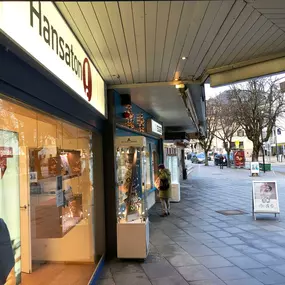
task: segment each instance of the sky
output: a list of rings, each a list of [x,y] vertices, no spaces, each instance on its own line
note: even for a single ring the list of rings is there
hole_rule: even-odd
[[[210,99],[215,97],[221,93],[226,90],[228,90],[230,85],[223,86],[219,87],[212,88],[211,89],[210,84],[205,84],[205,88],[206,100]],[[285,73],[279,73],[281,74],[272,75],[272,77],[277,79],[280,78],[280,82],[285,81],[284,76],[285,78]]]

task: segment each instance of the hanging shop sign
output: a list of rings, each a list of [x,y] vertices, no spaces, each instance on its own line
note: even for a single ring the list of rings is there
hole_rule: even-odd
[[[259,174],[259,162],[251,162],[251,174]]]
[[[245,167],[245,156],[244,151],[235,151],[234,154],[234,163],[235,167]]]
[[[152,119],[148,119],[147,122],[147,132],[154,135],[158,136],[162,136],[163,132],[163,128],[162,125]]]
[[[280,213],[278,196],[277,185],[276,181],[253,181],[252,193],[253,205],[253,213],[269,213],[278,214]]]
[[[30,1],[8,2],[9,1],[0,3],[0,31],[6,35],[22,48],[59,79],[93,107],[105,116],[106,115],[105,104],[105,86],[103,80],[89,58],[60,14],[55,6],[52,2],[38,1]]]
[[[115,143],[116,147],[145,147],[146,145],[146,138],[142,136],[132,136],[126,137],[128,136],[124,136],[122,137],[117,137]]]

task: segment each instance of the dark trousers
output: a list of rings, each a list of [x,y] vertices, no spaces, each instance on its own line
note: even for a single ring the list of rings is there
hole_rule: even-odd
[[[220,169],[223,169],[223,163],[224,162],[220,163]]]

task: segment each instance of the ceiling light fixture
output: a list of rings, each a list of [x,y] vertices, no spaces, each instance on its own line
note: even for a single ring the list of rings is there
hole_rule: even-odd
[[[184,56],[180,59],[185,60],[188,58]]]
[[[175,81],[178,81],[178,78],[175,78]]]

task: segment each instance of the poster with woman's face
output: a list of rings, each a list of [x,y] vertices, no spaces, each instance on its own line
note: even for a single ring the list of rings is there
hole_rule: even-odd
[[[254,204],[255,212],[278,213],[279,213],[279,206],[277,189],[277,185],[275,181],[255,181],[253,182]]]

